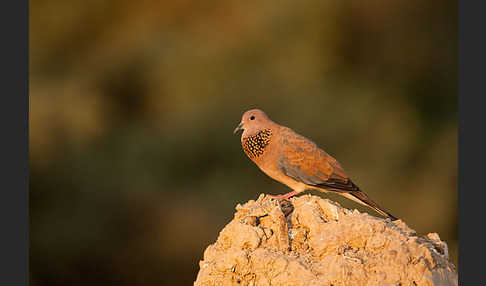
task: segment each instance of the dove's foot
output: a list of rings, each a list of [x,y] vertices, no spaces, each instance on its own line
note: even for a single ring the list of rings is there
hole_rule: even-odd
[[[281,195],[267,195],[271,198],[278,199],[278,200],[282,200],[287,199],[299,193],[300,192],[295,191],[291,191],[291,192]]]

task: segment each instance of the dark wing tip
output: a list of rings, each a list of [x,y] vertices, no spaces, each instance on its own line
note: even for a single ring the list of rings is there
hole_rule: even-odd
[[[317,187],[321,187],[323,188],[337,191],[354,192],[360,191],[359,187],[357,186],[349,179],[344,180],[340,179],[329,178],[327,181],[316,185]]]

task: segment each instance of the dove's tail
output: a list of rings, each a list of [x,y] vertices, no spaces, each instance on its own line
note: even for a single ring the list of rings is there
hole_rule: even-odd
[[[396,220],[398,219],[387,211],[382,208],[372,200],[356,185],[352,181],[348,179],[345,184],[338,181],[334,181],[328,180],[328,182],[319,184],[317,187],[321,190],[324,189],[324,191],[334,191],[345,197],[363,205],[367,206],[373,209],[382,215],[388,217],[392,220]]]
[[[387,211],[382,208],[372,200],[363,192],[359,190],[360,191],[356,191],[344,193],[340,193],[340,194],[357,202],[361,204],[372,208],[383,216],[388,217],[392,220],[398,220],[398,218],[397,218]]]

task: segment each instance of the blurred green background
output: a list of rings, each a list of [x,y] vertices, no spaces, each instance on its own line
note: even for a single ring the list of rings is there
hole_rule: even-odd
[[[260,193],[280,194],[290,190],[265,176],[242,152],[239,137],[232,134],[243,112],[251,108],[262,108],[275,121],[283,124],[310,138],[340,161],[354,181],[374,199],[422,235],[436,231],[449,245],[452,260],[457,266],[457,1],[428,0],[390,1],[165,1],[35,0],[30,2],[30,285],[190,285],[195,280],[205,247],[216,240],[220,230],[232,219],[235,205],[258,197]],[[348,200],[333,196],[341,205],[376,214]]]

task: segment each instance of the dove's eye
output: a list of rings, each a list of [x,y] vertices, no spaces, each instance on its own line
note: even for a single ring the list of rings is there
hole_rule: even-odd
[[[255,118],[255,116],[251,116],[250,119],[250,120],[254,120]]]

